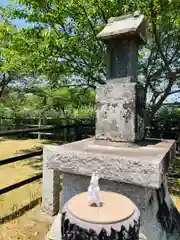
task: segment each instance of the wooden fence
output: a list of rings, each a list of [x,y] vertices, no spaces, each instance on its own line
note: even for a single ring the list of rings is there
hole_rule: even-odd
[[[88,123],[94,123],[95,119],[91,118],[91,119],[86,118],[82,119],[72,118],[47,118],[41,119],[41,122],[39,119],[31,118],[6,118],[0,117],[0,131],[14,129],[21,129],[34,127],[38,127],[38,128],[46,126],[63,125],[75,124]]]
[[[61,132],[65,133],[64,129],[67,132],[64,135],[64,142],[70,142],[79,140],[84,138],[88,136],[80,134],[79,128],[88,128],[92,134],[94,131],[94,125],[90,124],[82,124],[80,125],[72,124],[69,125],[55,126],[38,128],[22,129],[15,130],[3,131],[0,132],[0,136],[10,136],[20,134],[29,133],[33,131],[33,132],[37,132],[51,130]],[[42,149],[41,150],[32,152],[18,156],[13,157],[6,159],[0,160],[0,166],[13,163],[16,162],[25,160],[33,157],[40,156],[44,153]],[[0,189],[0,195],[4,194],[8,192],[23,186],[33,182],[41,178],[42,178],[42,173],[40,173],[36,175],[19,182],[11,185],[2,189]],[[70,129],[73,129],[74,134],[73,138],[72,136],[68,137],[68,133]]]
[[[42,173],[41,173],[32,177],[11,185],[7,187],[0,189],[0,195],[4,194],[15,189],[33,182],[41,178],[42,178]],[[13,163],[19,161],[20,161],[33,157],[42,155],[43,151],[41,150],[39,151],[37,151],[22,155],[19,156],[6,159],[0,160],[0,166]]]
[[[85,138],[89,137],[90,135],[94,135],[95,129],[95,125],[93,124],[79,124],[81,125],[74,124],[70,124],[68,125],[53,126],[49,126],[38,128],[34,128],[20,129],[16,130],[2,131],[0,132],[0,136],[9,136],[34,132],[41,132],[45,131],[50,130],[54,132],[63,133],[63,137],[64,137],[63,141],[60,143],[76,141]],[[13,163],[19,161],[23,161],[27,159],[32,157],[41,156],[43,152],[42,148],[41,150],[32,152],[18,156],[13,157],[6,159],[0,160],[0,166]],[[2,189],[0,189],[0,195],[4,194],[15,189],[33,182],[41,178],[42,178],[42,173],[40,173],[36,175],[19,182],[11,185]],[[176,174],[171,173],[170,172],[169,177],[177,178],[180,178],[180,174]],[[85,134],[84,135],[84,130],[82,132],[82,129],[87,129],[89,130],[89,132],[85,131],[87,133]],[[178,139],[177,143],[178,147],[180,142]],[[73,134],[72,135],[72,131],[69,130],[73,130]]]
[[[9,135],[15,135],[18,137],[26,137],[37,138],[42,139],[41,138],[45,139],[56,140],[64,140],[65,137],[70,137],[72,131],[73,133],[74,126],[79,129],[78,125],[79,127],[80,125],[81,129],[89,127],[94,126],[94,119],[80,119],[82,120],[74,119],[65,119],[61,118],[57,119],[57,122],[55,121],[56,119],[46,119],[42,121],[41,126],[37,123],[38,119],[22,119],[16,118],[18,119],[10,118],[1,118],[0,121],[0,136]],[[8,124],[3,124],[3,121],[8,122]],[[9,130],[13,128],[15,130]],[[62,129],[63,127],[64,131],[63,133]],[[78,135],[77,133],[76,136]]]

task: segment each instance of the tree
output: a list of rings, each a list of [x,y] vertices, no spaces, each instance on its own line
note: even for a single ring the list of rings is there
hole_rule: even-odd
[[[10,86],[15,85],[21,82],[21,86],[26,81],[27,77],[33,77],[34,73],[30,72],[27,67],[27,58],[25,54],[17,50],[17,44],[20,44],[19,40],[21,33],[17,28],[10,23],[8,19],[4,16],[3,12],[0,12],[0,14],[2,18],[0,21],[0,99],[1,99],[7,94],[9,85]]]
[[[1,99],[0,110],[0,117],[9,118],[22,118],[39,119],[40,124],[43,119],[50,118],[57,119],[63,119],[68,118],[72,119],[77,118],[91,118],[94,113],[95,93],[93,90],[76,87],[72,88],[63,88],[59,89],[48,86],[39,86],[41,87],[22,88],[24,89],[9,88],[9,90],[6,94],[6,96]]]
[[[34,23],[34,26],[20,30],[21,34],[12,47],[16,46],[16,50],[22,54],[24,52],[26,56],[26,64],[31,71],[36,70],[39,74],[43,74],[57,83],[59,75],[63,74],[68,76],[62,84],[76,84],[93,86],[97,83],[104,83],[105,77],[105,55],[106,49],[102,42],[98,40],[96,36],[107,22],[109,17],[132,13],[136,10],[139,10],[147,16],[148,24],[148,45],[140,51],[140,80],[144,82],[146,94],[146,99],[149,98],[147,108],[147,114],[149,121],[157,111],[168,96],[176,92],[180,92],[179,82],[180,84],[180,31],[179,33],[180,19],[179,13],[180,9],[180,2],[177,0],[151,0],[147,1],[121,0],[81,0],[77,1],[73,0],[46,0],[42,1],[34,0],[16,0],[17,5],[14,8],[10,7],[6,10],[6,14],[10,19],[19,18]],[[19,6],[26,6],[23,8]]]
[[[9,83],[13,81],[16,77],[14,73],[15,72],[10,71],[6,71],[6,67],[5,66],[6,64],[6,60],[4,56],[5,54],[5,52],[8,46],[8,38],[10,38],[13,31],[14,30],[12,26],[7,23],[7,21],[3,20],[1,20],[0,25],[0,98],[2,97]]]

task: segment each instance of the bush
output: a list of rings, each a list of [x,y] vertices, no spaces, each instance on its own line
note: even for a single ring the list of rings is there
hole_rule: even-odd
[[[175,138],[177,139],[180,132],[180,108],[172,105],[170,106],[164,106],[158,111],[154,117],[153,122],[152,120],[151,127],[153,128],[152,132],[151,137],[158,137],[160,136],[164,138]]]

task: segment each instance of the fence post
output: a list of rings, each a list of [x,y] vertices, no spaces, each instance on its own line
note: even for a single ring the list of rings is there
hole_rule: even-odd
[[[180,152],[180,132],[179,130],[177,141],[177,150],[179,154]]]
[[[63,129],[63,142],[66,143],[67,141],[67,128],[65,126]]]
[[[42,194],[42,211],[52,216],[57,214],[59,210],[59,203],[60,185],[60,172],[57,170],[48,169],[46,165],[46,162],[48,158],[49,154],[48,147],[44,147],[43,152],[43,169]]]
[[[41,115],[38,120],[38,127],[41,128]],[[38,140],[41,140],[41,131],[39,131],[38,134]]]
[[[75,141],[79,141],[80,140],[79,133],[79,128],[78,124],[75,124],[74,133],[75,131]]]

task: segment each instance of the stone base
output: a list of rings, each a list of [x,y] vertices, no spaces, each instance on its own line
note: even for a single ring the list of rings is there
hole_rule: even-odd
[[[132,200],[136,204],[140,211],[141,215],[141,227],[140,240],[180,240],[180,215],[173,203],[168,192],[167,183],[166,178],[159,189],[155,190],[148,188],[141,187],[133,185],[100,179],[100,183],[101,189],[107,191],[111,191],[120,193],[126,196]],[[86,191],[89,184],[90,178],[82,176],[64,173],[63,178],[63,193],[62,197],[61,206],[63,207],[65,202],[75,195],[81,192]],[[61,232],[61,215],[59,214],[56,218],[49,235],[49,240],[59,240]]]
[[[160,188],[164,176],[168,169],[169,164],[175,153],[175,140],[144,140],[141,142],[133,144],[113,142],[102,140],[95,140],[95,138],[88,139],[60,146],[44,146],[44,157],[47,159],[45,163],[47,168],[59,170],[60,172],[64,172],[82,175],[85,176],[91,176],[93,171],[98,171],[101,177],[101,178],[116,181],[123,182],[146,187],[156,188]]]

